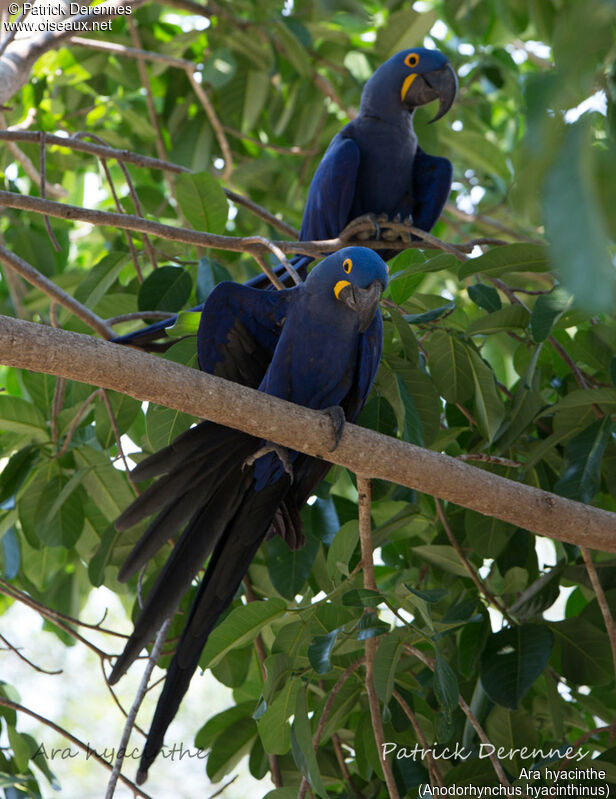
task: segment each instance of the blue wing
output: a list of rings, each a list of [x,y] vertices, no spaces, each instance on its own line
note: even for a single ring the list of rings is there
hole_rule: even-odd
[[[335,136],[319,165],[311,183],[301,225],[299,239],[304,241],[328,239],[337,236],[350,220],[350,213],[353,202],[360,162],[360,152],[355,140],[343,136],[341,132]]]
[[[292,290],[264,291],[229,282],[217,284],[204,305],[197,337],[198,360],[201,370],[254,388],[258,388],[270,362],[279,339]]]
[[[416,198],[412,212],[414,225],[422,230],[429,232],[437,221],[449,196],[453,175],[453,168],[451,162],[445,158],[427,154],[418,146],[414,162],[412,196]]]

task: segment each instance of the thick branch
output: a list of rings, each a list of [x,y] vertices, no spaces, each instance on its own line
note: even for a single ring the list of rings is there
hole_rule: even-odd
[[[153,356],[86,336],[7,317],[0,317],[0,359],[4,364],[59,376],[116,390],[143,401],[150,401],[223,424],[346,467],[359,474],[368,475],[412,488],[555,539],[610,552],[616,551],[616,514],[555,495],[476,468],[458,460],[351,424],[346,424],[339,446],[331,453],[331,422],[327,416],[245,387]]]

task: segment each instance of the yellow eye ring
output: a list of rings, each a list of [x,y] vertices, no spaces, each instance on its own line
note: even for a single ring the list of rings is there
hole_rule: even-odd
[[[352,260],[348,258],[343,261],[343,269],[348,275],[351,271],[353,266]]]
[[[420,59],[418,53],[410,53],[405,57],[404,62],[408,67],[413,68],[418,65]]]

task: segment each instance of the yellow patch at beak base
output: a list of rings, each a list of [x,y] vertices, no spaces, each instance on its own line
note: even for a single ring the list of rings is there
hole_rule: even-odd
[[[417,75],[417,73],[412,73],[407,76],[404,81],[401,90],[401,101],[404,102],[405,96]]]
[[[343,288],[351,284],[349,283],[351,282],[344,280],[339,280],[335,285],[333,290],[337,300],[338,298],[339,300],[339,294]]]

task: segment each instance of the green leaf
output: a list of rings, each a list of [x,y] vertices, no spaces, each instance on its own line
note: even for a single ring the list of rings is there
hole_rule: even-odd
[[[201,663],[203,668],[216,665],[232,649],[240,648],[254,640],[261,629],[285,613],[287,606],[284,600],[276,598],[271,598],[265,601],[255,601],[233,609],[225,619],[211,633],[202,654]]]
[[[559,671],[567,680],[579,685],[605,685],[613,679],[613,664],[608,640],[604,630],[600,630],[592,624],[580,618],[573,618],[549,624],[560,646],[560,667]]]
[[[175,183],[177,201],[185,217],[193,228],[198,231],[219,234],[224,232],[228,214],[228,203],[221,185],[213,176],[206,172],[192,174],[184,173],[177,178]]]
[[[557,288],[548,294],[539,296],[536,301],[531,314],[530,323],[533,338],[535,342],[544,341],[549,335],[555,322],[562,316],[569,307],[572,301],[571,295],[562,289]]]
[[[201,312],[197,311],[180,311],[175,323],[166,329],[169,337],[196,336],[198,330],[201,317]]]
[[[508,770],[515,774],[519,774],[522,766],[528,767],[529,761],[521,758],[518,754],[521,747],[533,748],[537,742],[536,720],[522,709],[512,711],[503,707],[495,706],[491,711],[486,724],[486,731],[489,741],[496,749],[501,748],[505,755],[502,759]],[[484,747],[484,756],[492,750]]]
[[[298,768],[308,781],[314,793],[324,799],[328,799],[328,794],[323,784],[315,752],[314,752],[310,722],[308,718],[306,695],[303,685],[297,693],[294,719],[291,729],[291,742],[293,757]]]
[[[540,245],[518,243],[495,247],[477,258],[468,259],[459,267],[458,276],[460,280],[469,276],[480,273],[495,276],[499,276],[512,272],[544,272],[549,270],[548,252],[546,246]]]
[[[352,589],[343,594],[342,599],[342,605],[352,607],[375,607],[385,600],[383,596],[377,591],[370,589],[360,588],[358,589]]]
[[[244,98],[244,102],[242,118],[242,131],[250,131],[256,123],[259,116],[265,105],[270,85],[270,77],[268,72],[257,70],[249,70],[247,74],[246,89]]]
[[[464,677],[468,679],[474,673],[484,648],[487,639],[491,631],[489,619],[485,611],[481,614],[481,619],[477,621],[472,620],[465,624],[460,633],[457,652],[457,662],[459,673]]]
[[[338,630],[334,630],[328,634],[315,636],[308,647],[308,658],[311,665],[317,674],[325,674],[331,671],[332,667],[331,660],[331,654],[335,646],[338,634]]]
[[[493,441],[505,415],[505,409],[497,388],[494,374],[490,368],[477,353],[472,350],[469,353],[469,361],[475,386],[474,403],[477,422],[480,432],[489,443]]]
[[[351,520],[344,524],[340,529],[334,538],[329,548],[327,556],[327,565],[328,575],[333,579],[340,574],[347,576],[349,575],[349,562],[357,546],[359,539],[359,529],[357,520]]]
[[[141,402],[123,394],[107,390],[107,395],[120,436],[127,432],[141,408]],[[105,402],[98,402],[95,407],[95,422],[96,436],[102,447],[106,449],[115,442],[115,434]]]
[[[510,609],[511,613],[519,618],[527,618],[538,615],[551,606],[558,598],[560,594],[560,580],[565,564],[564,560],[561,563],[551,569],[536,580],[520,595]]]
[[[500,147],[495,144],[478,131],[466,130],[454,131],[445,127],[439,131],[439,138],[447,147],[456,152],[467,168],[475,168],[506,181],[510,180],[511,174],[504,154]]]
[[[16,432],[29,437],[32,441],[43,442],[49,439],[44,416],[36,406],[24,399],[18,397],[2,394],[0,398],[0,428],[6,431]]]
[[[481,658],[481,682],[487,694],[496,704],[515,709],[546,666],[552,650],[553,636],[550,628],[544,625],[532,624],[523,624],[518,627],[510,628],[491,635],[488,639]]]
[[[90,308],[94,308],[103,297],[108,294],[127,261],[127,253],[113,252],[105,256],[88,271],[86,276],[75,291],[75,299]]]
[[[97,507],[109,522],[113,522],[130,503],[135,498],[123,474],[115,469],[109,460],[103,453],[88,446],[83,445],[72,449],[77,468],[83,469],[82,484],[90,499],[95,502]]]
[[[438,18],[437,12],[433,9],[420,13],[408,8],[404,8],[390,14],[386,25],[378,30],[376,47],[384,61],[399,51],[415,47],[422,42]]]
[[[471,300],[479,307],[489,312],[497,311],[501,309],[502,305],[498,291],[494,288],[481,283],[471,285],[467,288],[467,292]]]
[[[511,304],[477,319],[472,322],[468,327],[466,331],[466,336],[469,337],[480,334],[484,335],[508,331],[512,328],[519,328],[526,329],[529,323],[530,315],[527,309],[520,305],[515,304]]]
[[[446,596],[448,592],[447,589],[441,588],[421,590],[415,589],[408,585],[405,587],[413,594],[430,604],[437,603]]]
[[[146,414],[146,433],[151,448],[154,452],[167,446],[181,433],[188,429],[194,421],[194,417],[171,408],[150,404]]]
[[[562,399],[545,410],[541,415],[544,416],[566,410],[587,408],[596,404],[605,412],[612,412],[616,411],[616,390],[611,388],[598,388],[596,389],[585,389],[573,390]]]
[[[37,448],[33,445],[28,445],[11,456],[9,461],[0,473],[0,503],[4,502],[11,497],[15,495],[24,481],[27,477],[32,467],[36,462],[38,458],[38,453]]]
[[[453,403],[464,402],[472,396],[474,387],[474,379],[469,360],[468,350],[460,340],[444,331],[438,329],[429,338],[425,345],[429,364],[430,372],[440,394],[449,402]]]
[[[141,311],[155,310],[178,311],[184,306],[190,296],[192,289],[192,281],[188,272],[178,267],[168,266],[163,266],[151,273],[144,281],[139,289],[138,300],[138,306]]]
[[[404,412],[404,422],[400,432],[403,440],[414,444],[418,446],[424,446],[423,426],[413,399],[405,384],[399,375],[396,375],[396,380],[399,393]]]
[[[257,721],[258,732],[265,751],[269,754],[275,754],[282,755],[287,753],[291,745],[290,727],[288,721],[295,708],[297,693],[301,686],[301,682],[298,678],[286,680],[278,694],[262,716]]]
[[[403,642],[400,637],[393,634],[382,639],[379,643],[375,657],[374,664],[374,679],[375,689],[383,704],[387,705],[392,696],[398,664],[403,651]]]
[[[409,324],[419,325],[426,324],[437,319],[455,309],[455,303],[451,301],[443,305],[425,312],[418,314],[404,314],[403,319]]]
[[[212,782],[217,782],[230,772],[249,751],[257,733],[257,726],[252,718],[247,716],[238,720],[227,729],[224,735],[218,735],[213,744],[207,759],[206,773]]]
[[[218,736],[226,735],[228,730],[237,722],[246,717],[251,718],[251,714],[254,708],[254,702],[241,702],[213,716],[200,728],[195,737],[195,746],[204,750],[210,749]]]
[[[435,666],[433,684],[436,697],[439,704],[447,714],[451,715],[457,707],[458,703],[459,690],[457,678],[452,668],[442,656],[439,650],[436,650]]]
[[[415,291],[425,278],[424,272],[418,272],[415,265],[406,269],[391,279],[389,285],[389,291],[392,301],[398,305],[402,305]],[[393,309],[389,308],[390,314]]]
[[[453,547],[446,545],[432,545],[422,545],[413,547],[413,553],[431,563],[435,566],[447,572],[463,577],[469,577],[457,554]]]
[[[312,69],[310,59],[303,45],[291,30],[285,20],[278,19],[274,23],[274,28],[281,43],[285,55],[299,75],[306,77],[310,75]]]
[[[497,558],[507,545],[515,529],[514,526],[493,517],[466,509],[464,519],[466,538],[472,551],[477,552],[484,558]]]
[[[558,152],[546,180],[544,202],[546,233],[551,242],[550,258],[554,268],[562,274],[564,285],[575,295],[577,303],[591,311],[612,311],[616,298],[616,273],[609,249],[609,242],[604,219],[590,165],[592,155],[590,115],[583,115],[579,121],[566,127],[564,142]]]
[[[266,559],[269,576],[276,590],[287,599],[293,599],[303,588],[311,572],[319,547],[319,540],[312,534],[307,534],[305,544],[297,549],[290,549],[287,543],[279,536],[275,536],[266,542]]]
[[[554,491],[562,495],[588,504],[599,490],[601,481],[601,466],[603,455],[612,435],[612,426],[611,419],[607,416],[596,421],[568,442],[565,447],[565,467],[563,475],[554,486]]]

